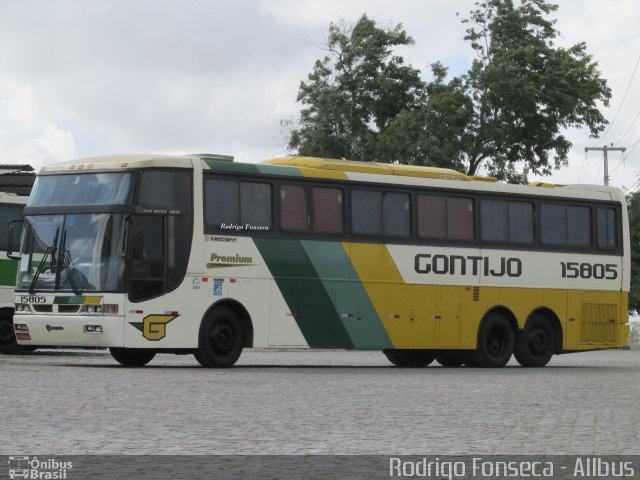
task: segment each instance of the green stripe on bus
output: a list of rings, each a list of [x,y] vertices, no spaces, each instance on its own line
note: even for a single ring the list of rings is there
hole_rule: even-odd
[[[331,292],[334,306],[356,348],[393,348],[388,335],[365,290],[351,265],[349,258],[340,242],[314,241],[301,241],[303,246],[325,286],[325,290]]]
[[[261,174],[265,174],[287,176],[301,177],[303,176],[297,168],[270,165],[266,165],[258,164],[257,167]]]
[[[66,304],[75,305],[80,305],[84,303],[84,298],[86,297],[80,296],[56,296],[54,302],[54,304],[59,304],[68,305]]]
[[[201,160],[213,171],[252,174],[262,174],[288,176],[302,177],[302,175],[297,168],[271,165],[266,165],[247,163],[240,163],[208,159]]]
[[[208,159],[201,159],[211,170],[222,172],[247,173],[250,174],[258,174],[259,170],[255,164],[245,163],[237,163],[228,161],[224,161]]]
[[[5,286],[15,286],[17,273],[18,263],[17,261],[8,259],[2,259],[0,262],[0,285]]]
[[[336,311],[329,293],[326,290],[300,241],[295,240],[254,238],[255,243],[266,263],[291,312],[297,312],[295,320],[309,346],[313,348],[325,347],[336,348],[353,348],[354,345]]]

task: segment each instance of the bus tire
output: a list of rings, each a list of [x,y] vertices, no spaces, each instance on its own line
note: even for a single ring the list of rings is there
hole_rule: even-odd
[[[210,368],[227,368],[233,366],[241,355],[243,347],[243,335],[240,320],[233,309],[224,306],[220,306],[213,309],[205,318],[200,326],[198,348],[194,355],[196,359],[202,366]]]
[[[434,353],[430,350],[414,349],[409,349],[405,350],[399,349],[385,349],[383,352],[389,361],[395,365],[401,367],[419,368],[424,367],[432,363],[435,357]]]
[[[9,317],[4,316],[0,318],[0,353],[5,354],[11,354],[16,353],[20,351],[20,346],[17,342],[14,331],[12,319]]]
[[[475,366],[483,368],[489,368],[502,367],[507,364],[514,350],[515,341],[515,337],[513,329],[508,319],[499,313],[489,313],[481,323],[478,334],[477,350],[469,352],[469,366]]]
[[[462,366],[464,363],[464,358],[461,352],[457,351],[443,351],[435,354],[435,359],[441,366],[446,367],[454,368]]]
[[[147,364],[155,357],[156,353],[155,351],[148,349],[122,348],[109,348],[111,354],[116,361],[122,365],[128,367],[141,367]]]
[[[554,330],[548,319],[544,316],[540,314],[535,314],[526,322],[524,330],[519,334],[514,353],[516,359],[521,366],[526,367],[543,367],[549,362],[554,352],[555,345]]]
[[[386,357],[389,361],[391,363],[394,365],[398,366],[402,366],[400,360],[397,355],[396,350],[392,349],[384,349],[383,352]]]

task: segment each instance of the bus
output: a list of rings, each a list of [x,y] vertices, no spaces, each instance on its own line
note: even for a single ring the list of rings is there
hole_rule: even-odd
[[[21,345],[107,347],[116,361],[125,366],[144,366],[158,353],[192,354],[203,367],[234,366],[244,348],[363,349],[382,351],[394,366],[423,367],[437,360],[442,366],[503,367],[513,355],[523,367],[544,367],[554,354],[621,347],[627,343],[629,331],[627,307],[630,278],[630,258],[628,220],[624,195],[616,188],[592,185],[510,185],[445,169],[301,157],[284,157],[253,164],[233,162],[233,156],[204,155],[121,155],[92,158],[42,167],[26,207],[16,287],[16,330]]]
[[[14,304],[14,288],[16,281],[17,263],[7,257],[7,229],[9,221],[22,218],[24,207],[27,201],[28,197],[0,191],[0,354],[9,354],[16,353],[22,350],[15,337],[13,324]],[[18,248],[15,244],[10,250]]]

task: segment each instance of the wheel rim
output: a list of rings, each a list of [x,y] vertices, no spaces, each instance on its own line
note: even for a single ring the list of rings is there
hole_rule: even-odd
[[[7,345],[12,343],[14,338],[14,331],[13,326],[10,322],[4,321],[0,323],[0,345]]]
[[[502,328],[498,327],[493,327],[488,332],[486,344],[487,350],[492,357],[500,357],[503,353],[505,351],[507,340],[506,332]]]
[[[213,349],[216,353],[228,353],[233,347],[235,339],[235,333],[232,327],[225,323],[221,323],[214,326],[210,335],[210,342]]]
[[[541,328],[534,328],[530,333],[528,337],[528,344],[530,352],[536,355],[543,354],[547,349],[549,340],[547,334],[545,330]]]

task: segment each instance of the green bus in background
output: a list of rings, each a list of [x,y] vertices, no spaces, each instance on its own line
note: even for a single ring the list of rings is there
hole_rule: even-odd
[[[13,324],[14,302],[14,289],[18,263],[14,260],[7,258],[7,227],[10,220],[22,218],[22,213],[28,197],[0,192],[0,354],[15,353],[21,350],[15,338]],[[19,248],[19,244],[12,249]],[[19,235],[16,239],[19,243]]]

